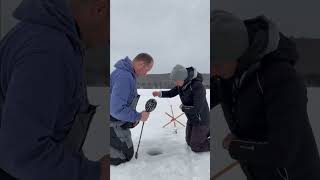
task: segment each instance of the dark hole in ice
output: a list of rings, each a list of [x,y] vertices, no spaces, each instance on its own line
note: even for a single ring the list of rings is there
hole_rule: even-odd
[[[156,156],[164,153],[162,151],[161,149],[151,149],[147,151],[147,155],[148,154],[151,156]]]

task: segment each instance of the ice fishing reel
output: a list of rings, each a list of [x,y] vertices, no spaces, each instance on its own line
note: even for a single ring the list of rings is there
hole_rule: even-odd
[[[154,111],[157,105],[157,101],[154,99],[150,99],[146,102],[145,106],[145,110],[146,112],[150,112]]]
[[[146,102],[145,106],[145,110],[146,112],[150,112],[154,111],[157,106],[157,101],[154,99],[150,99]],[[121,127],[125,129],[129,128],[133,128],[137,126],[140,122],[141,121],[138,121],[134,123],[130,122],[128,122],[122,125]]]
[[[150,99],[146,102],[145,107],[145,111],[150,113],[150,112],[154,111],[157,105],[157,101],[154,99]],[[141,129],[139,140],[139,141],[135,155],[135,159],[139,158],[138,157],[138,152],[140,145],[142,135],[143,129],[145,122],[143,122]],[[136,123],[135,127],[137,125]],[[139,121],[138,122],[139,124]]]

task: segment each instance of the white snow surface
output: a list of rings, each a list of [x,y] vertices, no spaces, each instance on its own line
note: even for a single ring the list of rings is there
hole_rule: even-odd
[[[194,153],[187,145],[185,141],[185,127],[184,127],[177,123],[177,134],[172,133],[175,129],[173,123],[164,128],[161,127],[169,122],[170,118],[164,112],[171,114],[171,110],[170,106],[172,105],[175,117],[182,113],[179,107],[181,103],[179,96],[172,98],[155,98],[158,103],[157,107],[150,115],[149,120],[145,123],[142,135],[140,147],[138,154],[138,159],[133,158],[130,162],[125,163],[118,166],[111,166],[110,169],[111,173],[110,176],[112,180],[206,180],[210,179],[210,153]],[[153,90],[140,89],[138,92],[141,96],[137,107],[137,111],[143,111],[147,99],[154,98],[152,95]],[[138,144],[142,123],[139,124],[139,125],[131,130],[135,153]],[[184,115],[177,119],[186,126],[187,119],[185,115]],[[147,153],[155,151],[162,153],[153,157]],[[210,102],[210,91],[207,89],[207,98],[209,104]]]

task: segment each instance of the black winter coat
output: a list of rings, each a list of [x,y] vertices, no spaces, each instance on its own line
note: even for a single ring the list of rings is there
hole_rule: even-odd
[[[185,114],[187,118],[189,123],[194,126],[209,126],[209,106],[207,102],[206,95],[206,90],[203,84],[202,85],[203,78],[201,74],[197,72],[194,68],[190,67],[191,68],[187,68],[188,72],[188,77],[185,83],[182,87],[178,87],[178,86],[175,87],[169,91],[162,91],[162,93],[161,97],[166,98],[170,98],[179,95],[182,103],[183,104],[182,109],[182,110]]]
[[[308,118],[307,109],[307,90],[302,80],[295,70],[292,64],[297,58],[297,52],[293,43],[287,38],[281,34],[279,43],[276,49],[260,58],[257,58],[257,63],[251,63],[248,68],[238,69],[236,76],[233,79],[226,80],[211,78],[211,108],[215,107],[217,104],[221,104],[228,124],[231,131],[237,138],[232,141],[230,145],[229,152],[232,158],[240,161],[242,169],[250,180],[316,180],[320,179],[320,160],[317,147]],[[246,21],[251,41],[255,41],[252,26],[257,27],[256,24],[267,23],[260,19]],[[260,49],[256,46],[260,46],[268,47],[263,44],[251,44],[251,48]],[[265,38],[260,36],[261,39]],[[240,58],[239,62],[242,63]]]

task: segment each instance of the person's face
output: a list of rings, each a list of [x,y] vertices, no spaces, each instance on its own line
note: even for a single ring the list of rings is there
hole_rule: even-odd
[[[176,86],[181,87],[183,86],[184,82],[183,80],[175,80],[175,82]]]
[[[213,76],[218,77],[225,79],[227,79],[232,78],[235,73],[235,72],[238,64],[235,60],[235,62],[226,63],[222,64],[213,64],[213,70],[212,68]]]
[[[145,64],[145,63],[141,61],[142,62],[137,62],[137,67],[136,65],[135,73],[139,76],[146,76],[148,73],[153,67],[153,64],[155,63],[151,62],[150,64]]]
[[[99,47],[103,48],[106,47],[109,41],[110,27],[110,0],[91,0],[86,3],[76,7],[75,16],[76,16],[76,20],[80,28],[81,38],[85,43],[88,48],[95,48]]]

